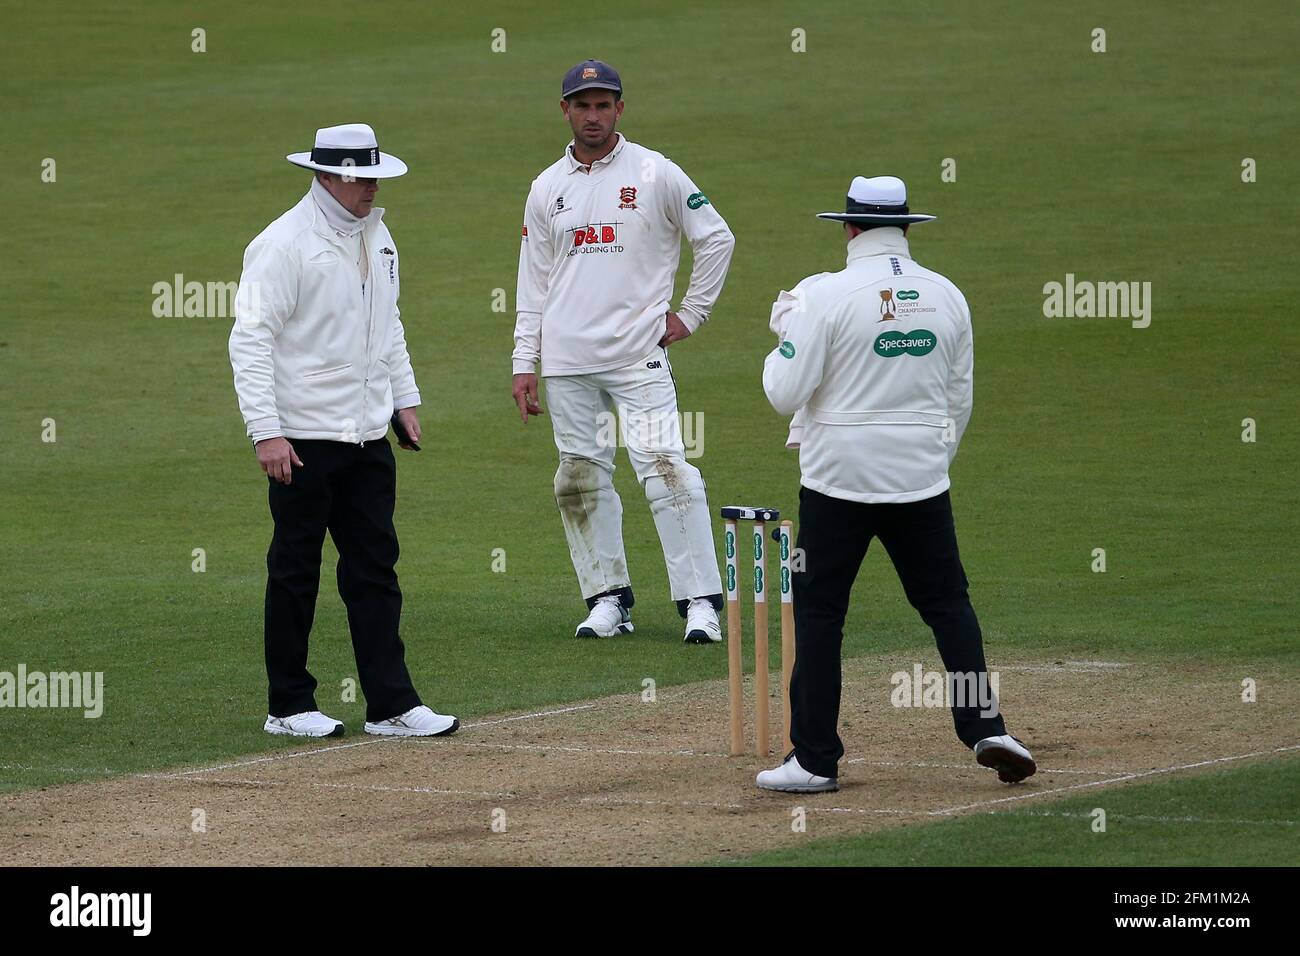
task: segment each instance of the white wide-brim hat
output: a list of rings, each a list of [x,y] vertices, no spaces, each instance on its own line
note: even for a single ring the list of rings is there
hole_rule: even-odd
[[[321,129],[316,132],[315,145],[311,151],[286,155],[287,160],[296,165],[313,170],[368,179],[394,178],[404,175],[408,170],[407,165],[397,157],[380,151],[373,128],[366,124],[345,124]]]
[[[878,225],[903,225],[931,221],[938,217],[930,215],[910,213],[907,203],[906,186],[901,179],[891,176],[881,176],[870,178],[858,176],[852,180],[847,196],[845,213],[827,212],[817,214],[819,218],[844,222]]]

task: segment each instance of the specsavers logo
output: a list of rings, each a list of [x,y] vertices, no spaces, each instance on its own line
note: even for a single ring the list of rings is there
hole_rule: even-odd
[[[687,197],[686,204],[690,209],[695,210],[706,204],[711,204],[709,199],[701,192],[697,192]]]
[[[893,330],[881,333],[877,338],[874,345],[874,352],[884,357],[892,357],[903,354],[923,356],[931,352],[937,343],[937,338],[933,332],[922,328],[911,332],[903,333]]]
[[[566,231],[572,235],[571,247],[565,255],[572,256],[579,254],[602,253],[620,253],[624,251],[624,246],[618,243],[617,228],[621,223],[597,223],[572,228]]]
[[[796,352],[795,346],[790,341],[783,341],[779,348],[779,352],[785,359],[791,359],[795,356]]]

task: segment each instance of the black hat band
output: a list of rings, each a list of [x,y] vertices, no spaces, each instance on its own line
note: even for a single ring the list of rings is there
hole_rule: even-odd
[[[378,146],[355,149],[314,147],[311,152],[311,161],[320,165],[340,167],[345,166],[375,166],[380,164]]]
[[[846,203],[846,214],[857,215],[884,216],[906,216],[909,212],[907,204],[897,205],[883,205],[863,203],[855,200],[850,196]]]

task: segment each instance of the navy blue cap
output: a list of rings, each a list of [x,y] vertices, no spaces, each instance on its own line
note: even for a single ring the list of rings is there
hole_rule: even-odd
[[[618,72],[602,61],[589,59],[571,68],[565,75],[562,86],[562,97],[566,98],[582,90],[593,88],[613,90],[621,95],[622,85]]]

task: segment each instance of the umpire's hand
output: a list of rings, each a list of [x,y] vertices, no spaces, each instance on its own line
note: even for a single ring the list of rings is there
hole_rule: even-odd
[[[255,448],[259,465],[270,478],[287,485],[292,483],[291,466],[304,467],[302,462],[287,439],[279,437],[258,441]]]
[[[414,407],[399,409],[396,414],[412,441],[418,443],[422,435],[421,428]],[[412,445],[399,442],[399,447],[405,450],[414,450]]]

